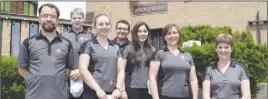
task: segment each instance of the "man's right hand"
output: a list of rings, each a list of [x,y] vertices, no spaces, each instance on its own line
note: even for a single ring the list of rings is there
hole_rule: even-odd
[[[70,79],[75,80],[81,79],[81,75],[80,74],[79,69],[74,69],[76,70],[72,70],[70,74]]]
[[[96,92],[97,95],[99,99],[107,99],[106,94],[102,89],[98,89]]]
[[[19,68],[18,71],[20,75],[21,76],[22,76],[25,81],[26,79],[26,75],[28,71],[29,70],[25,69]]]

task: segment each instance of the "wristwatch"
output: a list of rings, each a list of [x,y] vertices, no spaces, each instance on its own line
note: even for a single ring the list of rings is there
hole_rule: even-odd
[[[117,90],[121,92],[125,91],[126,90],[116,87]]]

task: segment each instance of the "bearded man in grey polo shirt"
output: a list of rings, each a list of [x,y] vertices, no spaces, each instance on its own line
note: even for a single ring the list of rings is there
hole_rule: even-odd
[[[61,37],[61,36],[56,30],[59,20],[60,13],[58,9],[55,5],[51,4],[43,4],[39,9],[39,21],[42,28],[41,32],[28,38],[24,40],[20,47],[19,56],[19,62],[18,71],[21,76],[26,80],[26,92],[25,99],[68,99],[69,95],[69,88],[67,80],[71,70],[75,68],[73,62],[74,60],[73,55],[74,57],[73,47],[70,41],[65,38]]]

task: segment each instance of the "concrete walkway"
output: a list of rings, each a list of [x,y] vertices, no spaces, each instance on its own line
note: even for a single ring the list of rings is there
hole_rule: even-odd
[[[268,88],[267,83],[261,83],[258,85],[259,87],[260,88],[258,93],[257,94],[257,95],[256,99],[268,99],[267,94],[268,94],[267,91],[267,86]]]

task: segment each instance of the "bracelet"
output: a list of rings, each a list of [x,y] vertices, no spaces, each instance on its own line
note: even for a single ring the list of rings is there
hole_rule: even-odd
[[[123,89],[119,89],[121,88],[116,87],[117,90],[121,92],[126,91]]]

